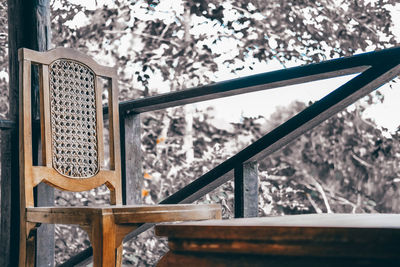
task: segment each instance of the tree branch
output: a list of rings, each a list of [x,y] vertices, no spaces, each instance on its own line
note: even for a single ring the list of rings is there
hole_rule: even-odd
[[[375,167],[371,164],[370,164],[359,157],[352,151],[351,153],[351,157],[360,164],[368,168],[373,168]]]
[[[330,205],[327,198],[323,188],[321,185],[314,177],[310,176],[309,176],[317,190],[321,195],[323,199],[325,206],[327,210],[327,213],[333,213],[330,207]]]
[[[323,213],[322,211],[318,206],[315,201],[314,201],[309,193],[306,193],[306,196],[309,201],[317,213],[319,214]]]
[[[338,199],[336,200],[338,201],[342,203],[342,204],[349,205],[352,207],[352,212],[354,215],[355,211],[356,213],[357,205],[342,197],[335,196],[334,198]]]

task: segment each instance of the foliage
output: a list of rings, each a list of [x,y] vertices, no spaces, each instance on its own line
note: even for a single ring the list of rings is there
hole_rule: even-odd
[[[396,45],[395,37],[391,33],[392,21],[387,7],[394,4],[395,0],[383,1],[375,4],[370,1],[352,1],[340,3],[332,0],[316,1],[243,1],[239,0],[226,2],[202,0],[184,2],[179,1],[174,5],[167,1],[134,2],[130,1],[117,1],[102,8],[90,11],[79,5],[72,5],[64,0],[53,11],[54,38],[54,44],[65,45],[95,52],[98,57],[116,62],[118,66],[124,66],[120,70],[123,83],[133,84],[146,95],[151,93],[149,83],[153,75],[162,75],[163,80],[172,84],[174,89],[179,89],[213,81],[215,72],[223,65],[235,72],[252,65],[256,61],[277,59],[284,65],[291,60],[297,60],[301,62],[316,62],[336,57],[352,55],[357,51],[373,50]],[[68,22],[77,15],[86,17],[86,24],[75,29],[68,26]],[[184,17],[185,10],[190,10],[191,16],[187,22]],[[189,27],[189,38],[185,38],[185,27]]]
[[[262,205],[262,214],[266,215],[271,213],[284,214],[319,212],[338,212],[347,213],[362,212],[399,213],[398,196],[400,192],[398,188],[400,173],[398,166],[400,166],[400,141],[398,132],[391,137],[387,137],[372,123],[362,119],[359,108],[353,110],[345,110],[331,118],[263,161],[260,165],[261,174],[260,189],[264,195],[264,200],[269,199],[268,205]],[[280,121],[272,121],[273,124]]]

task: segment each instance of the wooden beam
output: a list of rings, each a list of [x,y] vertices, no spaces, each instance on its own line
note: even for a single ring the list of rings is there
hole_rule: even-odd
[[[141,135],[140,118],[140,114],[124,114],[126,115],[120,118],[121,141],[122,177],[123,199],[125,204],[129,205],[141,203],[141,192],[143,184],[142,162],[141,143],[140,137]]]
[[[258,162],[249,162],[237,166],[234,170],[234,184],[235,218],[241,218],[258,217]]]

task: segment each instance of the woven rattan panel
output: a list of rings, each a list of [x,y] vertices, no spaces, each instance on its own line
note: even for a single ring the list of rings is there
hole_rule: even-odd
[[[77,62],[65,59],[60,59],[53,62],[49,67],[50,93],[50,109],[52,140],[52,160],[53,167],[62,175],[75,178],[84,178],[94,176],[99,170],[97,146],[95,88],[94,83],[95,76],[91,69]]]

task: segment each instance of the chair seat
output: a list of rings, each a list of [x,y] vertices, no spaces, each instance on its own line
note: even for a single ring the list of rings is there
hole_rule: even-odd
[[[128,224],[153,223],[171,221],[179,221],[213,219],[220,217],[221,209],[219,205],[213,204],[177,204],[173,205],[126,205],[104,206],[78,207],[27,207],[27,221],[36,223],[69,224],[90,224],[95,216],[113,215],[116,224]]]
[[[383,260],[387,263],[400,261],[400,248],[398,244],[400,237],[400,214],[312,214],[308,215],[299,215],[275,217],[233,219],[229,220],[212,220],[200,222],[187,222],[174,225],[168,224],[156,226],[156,235],[169,237],[170,253],[160,262],[160,266],[167,266],[181,261],[183,267],[187,263],[216,264],[220,266],[243,266],[238,263],[248,262],[250,257],[255,266],[278,257],[309,259],[305,262],[316,264],[316,259],[327,258],[345,260],[350,265],[358,266],[355,260],[359,261],[360,259]],[[242,262],[239,255],[250,255]],[[280,258],[279,263],[282,264],[286,261]]]

